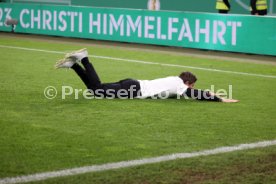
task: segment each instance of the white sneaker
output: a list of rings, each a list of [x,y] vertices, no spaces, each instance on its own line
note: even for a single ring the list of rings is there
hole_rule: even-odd
[[[72,59],[68,58],[65,58],[60,60],[55,64],[55,68],[57,69],[62,68],[71,68],[72,67],[74,63],[75,63],[77,62]]]
[[[66,54],[65,58],[70,58],[76,60],[80,62],[83,58],[88,57],[88,53],[86,48],[83,48],[83,49],[76,51],[75,51],[71,53]]]

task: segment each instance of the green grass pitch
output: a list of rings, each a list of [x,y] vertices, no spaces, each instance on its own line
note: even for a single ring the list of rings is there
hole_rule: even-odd
[[[181,99],[154,100],[150,99],[140,100],[120,100],[116,99],[88,100],[81,96],[76,100],[73,96],[69,96],[63,101],[60,94],[62,85],[67,85],[77,89],[85,89],[84,85],[72,70],[56,70],[52,67],[58,59],[62,58],[63,54],[31,51],[0,47],[0,130],[0,178],[11,177],[49,171],[99,164],[158,156],[181,152],[191,152],[225,146],[276,139],[276,79],[260,77],[156,65],[150,65],[95,58],[90,58],[103,82],[114,82],[125,78],[152,79],[173,75],[177,75],[182,71],[189,70],[197,75],[198,79],[196,87],[202,89],[208,89],[211,85],[215,85],[215,89],[228,89],[228,85],[233,85],[233,98],[240,99],[239,103],[232,104],[205,102]],[[196,158],[179,160],[130,168],[51,179],[34,183],[189,183],[274,183],[276,176],[276,146],[272,147]],[[169,53],[100,46],[85,46],[91,55],[96,55],[155,62],[251,73],[276,76],[276,65],[258,64],[226,61],[217,59],[206,59]],[[81,44],[35,40],[13,38],[0,36],[0,45],[67,52],[82,48]],[[59,92],[55,99],[49,100],[44,97],[43,91],[48,86],[55,86]]]

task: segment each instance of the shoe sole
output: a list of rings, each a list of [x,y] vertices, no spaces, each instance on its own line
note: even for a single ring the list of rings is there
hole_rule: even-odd
[[[66,67],[61,67],[65,62],[69,62],[65,59],[67,58],[65,58],[60,60],[55,64],[55,68],[57,69],[62,68],[68,68]],[[73,62],[73,61],[72,60],[72,62]]]
[[[77,54],[75,53],[87,52],[87,50],[88,49],[84,48],[76,51],[70,52],[72,53],[67,53],[65,56],[65,58],[69,58],[73,56],[71,55]]]

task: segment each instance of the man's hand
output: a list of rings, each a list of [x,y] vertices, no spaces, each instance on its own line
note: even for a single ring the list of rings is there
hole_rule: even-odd
[[[222,102],[227,103],[234,103],[239,102],[239,100],[231,99],[223,99],[222,97]]]
[[[209,91],[208,90],[209,95],[214,96],[216,96],[220,98],[221,100],[221,102],[230,103],[235,103],[240,101],[238,100],[232,99],[228,99],[221,97],[226,95],[224,94],[220,94]]]

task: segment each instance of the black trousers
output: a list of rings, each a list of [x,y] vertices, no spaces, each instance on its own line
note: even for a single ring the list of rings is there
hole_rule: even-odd
[[[116,98],[133,98],[137,97],[140,93],[140,84],[137,80],[131,79],[125,79],[117,82],[111,83],[102,83],[93,66],[89,61],[90,60],[86,57],[81,60],[81,62],[84,67],[84,70],[79,64],[75,63],[72,67],[72,68],[78,75],[84,83],[89,90],[91,90],[95,96],[101,97]]]
[[[251,10],[251,15],[255,15],[255,13],[259,13],[257,14],[262,16],[267,15],[267,10],[257,10],[256,12],[252,11]]]
[[[228,14],[229,10],[219,10],[219,13],[224,14]]]

